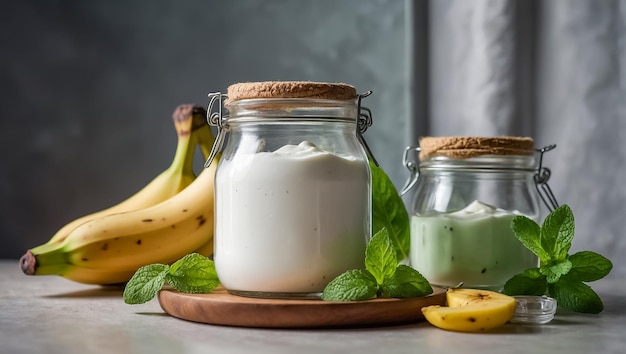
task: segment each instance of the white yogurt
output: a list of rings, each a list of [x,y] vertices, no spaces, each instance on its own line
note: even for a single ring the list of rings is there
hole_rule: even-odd
[[[310,142],[303,142],[298,145],[286,145],[273,152],[237,153],[232,161],[226,161],[218,169],[216,184],[216,207],[215,264],[222,286],[232,291],[283,293],[319,293],[333,278],[349,269],[363,268],[365,247],[370,235],[370,204],[369,175],[366,163],[353,158],[343,157],[321,150]]]
[[[422,273],[432,284],[445,287],[452,287],[463,281],[465,287],[482,288],[496,290],[501,290],[505,282],[514,275],[528,268],[537,267],[538,259],[516,239],[510,227],[511,219],[520,213],[497,208],[475,200],[465,208],[455,212],[433,216],[413,216],[411,223],[411,240],[410,261],[412,266]]]

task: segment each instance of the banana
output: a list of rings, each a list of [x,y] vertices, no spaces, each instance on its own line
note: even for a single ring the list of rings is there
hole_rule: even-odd
[[[123,284],[131,278],[135,271],[131,269],[99,268],[86,268],[68,264],[47,265],[44,269],[39,269],[37,275],[60,275],[67,279],[85,284],[114,285]]]
[[[193,168],[193,157],[197,142],[196,131],[210,129],[206,123],[206,113],[203,108],[184,103],[176,108],[172,116],[176,130],[178,141],[175,155],[171,165],[140,190],[125,200],[109,208],[80,217],[68,223],[58,230],[47,243],[55,243],[64,240],[75,228],[84,223],[102,216],[145,208],[159,203],[173,196],[189,185],[196,177]]]
[[[205,124],[204,126],[196,131],[194,135],[196,139],[205,161],[207,160],[210,154],[215,138],[211,131],[209,126]],[[214,245],[213,235],[202,245],[193,252],[198,253],[207,257],[211,257],[214,252]],[[219,157],[211,164],[217,166],[218,161]]]
[[[214,250],[214,240],[212,236],[210,239],[194,251],[193,252],[193,253],[197,253],[210,258],[213,256]]]
[[[512,319],[515,313],[516,303],[515,298],[497,292],[482,290],[453,288],[447,291],[446,296],[448,307],[443,307],[435,305],[422,308],[422,312],[427,321],[437,327],[447,330],[465,332],[480,332],[489,330],[500,326]]]
[[[23,272],[28,275],[59,275],[78,282],[90,284],[115,284],[127,282],[139,267],[152,263],[172,263],[188,253],[196,252],[209,256],[213,254],[213,185],[219,155],[208,168],[204,168],[197,178],[193,172],[193,152],[198,145],[206,159],[214,142],[214,137],[205,119],[204,108],[181,104],[173,114],[179,136],[179,142],[175,159],[171,166],[142,190],[126,201],[106,210],[84,217],[63,228],[68,230],[44,244],[27,251],[19,261]],[[182,177],[193,177],[185,188],[180,182]]]
[[[171,263],[192,252],[208,242],[213,236],[213,185],[217,163],[217,159],[209,167],[204,169],[188,187],[169,199],[154,206],[138,210],[107,215],[82,224],[72,231],[64,241],[40,246],[28,251],[19,262],[25,274],[32,275],[56,274],[78,282],[97,284],[113,284],[127,282],[135,271],[142,266],[153,263]]]

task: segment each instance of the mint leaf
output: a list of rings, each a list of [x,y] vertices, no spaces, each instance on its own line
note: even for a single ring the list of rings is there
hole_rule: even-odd
[[[542,295],[546,293],[547,288],[545,276],[541,275],[538,268],[532,268],[526,270],[522,273],[514,276],[505,283],[503,293],[509,295]]]
[[[155,297],[157,293],[162,287],[169,269],[169,265],[159,264],[150,264],[142,267],[138,269],[126,285],[123,295],[124,302],[128,304],[141,304],[146,302]]]
[[[417,270],[405,265],[399,265],[392,276],[386,279],[380,287],[380,292],[382,297],[404,298],[408,298],[424,296],[432,293],[433,289],[429,283]]]
[[[550,254],[552,259],[558,261],[564,260],[567,258],[567,254],[571,246],[572,240],[574,236],[574,218],[571,209],[566,205],[562,205],[549,214],[545,219],[541,229],[541,243],[544,250]]]
[[[432,289],[426,279],[417,271],[405,265],[397,265],[396,251],[386,229],[382,228],[372,238],[366,248],[365,269],[350,270],[333,279],[325,288],[322,295],[322,300],[344,301],[368,300],[378,295],[388,297],[407,298],[421,296],[432,293]]]
[[[551,259],[550,255],[543,247],[541,243],[541,230],[538,224],[530,218],[523,216],[515,216],[511,222],[511,228],[517,238],[523,245],[537,256],[542,263],[548,263]]]
[[[603,305],[600,298],[589,286],[578,280],[574,279],[570,279],[568,275],[562,277],[557,283],[549,286],[548,292],[550,296],[556,299],[559,307],[571,311],[594,314],[600,313],[603,309]]]
[[[350,270],[340,275],[331,281],[325,288],[322,294],[322,299],[329,301],[350,301],[367,300],[372,298],[376,295],[378,288],[375,278],[366,270],[356,269],[354,270]]]
[[[531,279],[543,279],[544,277],[541,273],[539,268],[530,268],[525,270],[524,270],[522,274],[523,275]]]
[[[542,275],[546,276],[546,281],[550,284],[556,283],[562,275],[564,275],[568,273],[572,267],[572,263],[568,260],[563,261],[558,263],[550,266],[542,266],[539,270]]]
[[[613,266],[610,260],[597,253],[589,251],[582,251],[569,256],[569,260],[572,262],[572,268],[568,274],[569,278],[587,282],[598,280],[606,276],[611,270]]]
[[[383,228],[373,236],[366,249],[365,262],[365,267],[373,276],[378,284],[382,284],[384,280],[392,276],[396,270],[397,262],[396,253],[392,242],[390,239],[386,228]]]
[[[408,257],[410,246],[410,225],[408,212],[403,202],[394,185],[383,169],[377,166],[370,160],[370,168],[372,176],[372,235],[378,233],[381,229],[386,228],[395,248],[397,261],[402,261]]]
[[[126,285],[123,296],[126,304],[140,304],[148,301],[155,297],[166,281],[176,289],[183,292],[190,293],[207,293],[213,290],[219,283],[219,282],[213,261],[199,254],[195,253],[186,256],[175,262],[172,266],[161,264],[153,264],[142,267],[138,269]]]
[[[522,217],[515,217],[510,225],[516,236],[525,246],[539,257],[541,261],[541,267],[527,269],[523,273],[514,276],[506,282],[503,291],[506,295],[540,295],[547,294],[557,299],[559,307],[568,310],[586,313],[600,313],[603,309],[603,305],[599,297],[584,281],[594,281],[602,278],[608,274],[612,268],[612,263],[604,257],[591,251],[583,251],[568,256],[574,235],[574,217],[570,208],[566,205],[562,205],[547,216],[540,228],[532,220]]]
[[[173,264],[165,278],[168,283],[173,286],[176,290],[187,293],[209,293],[220,284],[215,268],[214,262],[206,257],[197,253],[193,253],[185,256]]]

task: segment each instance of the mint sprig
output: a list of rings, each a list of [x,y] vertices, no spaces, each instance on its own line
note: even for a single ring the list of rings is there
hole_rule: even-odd
[[[586,313],[599,313],[604,309],[600,297],[584,282],[590,282],[606,277],[612,268],[612,263],[606,258],[594,252],[584,251],[569,255],[574,233],[574,216],[568,205],[562,205],[547,216],[541,227],[532,220],[523,216],[515,216],[511,223],[512,230],[521,243],[538,257],[540,261],[540,267],[527,269],[522,273],[514,276],[506,282],[503,292],[509,295],[542,295],[546,294],[556,299],[559,307],[572,311]]]
[[[327,285],[322,294],[322,299],[329,301],[352,301],[367,300],[377,297],[407,298],[424,296],[433,293],[432,288],[429,283],[417,270],[405,265],[397,265],[397,253],[393,243],[390,238],[386,228],[382,228],[373,237],[366,248],[365,261],[365,269],[350,270],[338,276]]]
[[[193,253],[185,256],[170,266],[163,264],[152,264],[144,266],[138,269],[129,281],[126,286],[123,294],[124,302],[128,304],[141,304],[153,299],[166,282],[179,291],[187,293],[208,293],[218,286],[219,282],[213,261],[197,253]]]

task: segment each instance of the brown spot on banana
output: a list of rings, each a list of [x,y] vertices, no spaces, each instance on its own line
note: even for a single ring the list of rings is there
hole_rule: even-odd
[[[481,301],[489,298],[490,296],[491,295],[480,293],[475,296],[475,297],[477,300],[481,300]]]
[[[469,317],[468,320],[470,322],[476,322],[476,318],[472,317]]]
[[[196,217],[196,220],[198,220],[198,227],[200,227],[204,224],[205,224],[207,220],[204,216],[205,215],[198,215],[200,216]]]
[[[136,242],[137,245],[141,245],[142,241],[141,239],[138,239]]]
[[[103,243],[103,244],[101,248],[102,251],[106,251],[108,248],[108,242],[107,242]]]
[[[151,222],[154,220],[152,219],[143,219],[142,222]]]

